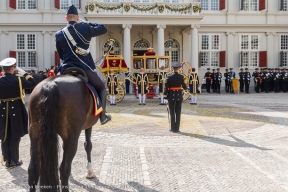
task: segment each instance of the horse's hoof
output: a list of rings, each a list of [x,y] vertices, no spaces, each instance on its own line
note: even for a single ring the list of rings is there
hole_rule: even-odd
[[[95,173],[89,174],[88,172],[88,175],[86,177],[87,179],[91,179],[96,177],[96,174]]]

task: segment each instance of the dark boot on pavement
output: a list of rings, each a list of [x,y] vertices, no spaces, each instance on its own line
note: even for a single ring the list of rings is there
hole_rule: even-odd
[[[100,113],[100,117],[101,125],[103,125],[107,123],[107,122],[112,120],[112,117],[108,114],[106,112],[106,96],[107,94],[105,89],[101,91],[100,94],[100,99],[102,104],[102,108],[103,110],[101,114]]]

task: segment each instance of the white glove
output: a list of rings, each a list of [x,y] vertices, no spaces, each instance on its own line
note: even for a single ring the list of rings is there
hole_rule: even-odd
[[[168,101],[167,99],[164,99],[164,102],[165,104],[169,102]]]
[[[16,65],[16,69],[20,75],[24,75],[26,72],[22,69],[17,66]]]

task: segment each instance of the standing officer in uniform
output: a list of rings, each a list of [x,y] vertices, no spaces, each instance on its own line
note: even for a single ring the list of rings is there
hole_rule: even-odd
[[[240,68],[239,76],[240,88],[240,92],[244,92],[244,75],[243,68]]]
[[[158,83],[159,89],[160,99],[161,97],[160,105],[165,105],[163,93],[164,93],[165,81],[167,76],[167,72],[163,70],[165,69],[163,65],[161,68],[161,70],[158,75]]]
[[[100,99],[102,103],[103,112],[100,115],[100,120],[102,125],[106,123],[111,120],[111,116],[106,113],[106,90],[105,85],[99,77],[96,72],[96,68],[92,57],[89,48],[91,38],[101,35],[106,33],[108,31],[104,25],[95,23],[87,22],[82,22],[78,23],[79,19],[77,8],[73,4],[66,10],[66,20],[69,24],[60,30],[55,34],[56,48],[58,52],[59,56],[63,62],[60,66],[58,70],[62,73],[69,67],[78,67],[84,70],[88,78],[88,82],[93,86],[94,86],[99,93]]]
[[[142,67],[140,70],[140,74],[137,75],[136,83],[138,86],[139,103],[139,105],[146,105],[145,101],[146,97],[146,95],[148,92],[149,81],[148,78],[147,74],[144,73],[144,69]]]
[[[190,95],[191,95],[191,103],[189,104],[196,105],[197,103],[197,95],[199,92],[198,88],[200,85],[199,77],[197,73],[195,72],[195,68],[192,68],[192,73],[190,73],[188,79]]]
[[[265,93],[269,93],[269,92],[271,77],[270,73],[269,73],[267,68],[263,69],[265,70],[262,74],[262,76],[261,74],[263,80]]]
[[[232,79],[236,78],[235,77],[235,72],[233,72],[233,68],[230,68],[230,80],[231,84],[230,89],[230,93],[234,93],[233,84],[232,83]]]
[[[272,77],[274,81],[274,91],[275,93],[279,93],[280,89],[278,88],[280,87],[279,84],[281,78],[281,74],[278,68],[276,68],[274,74],[273,72],[273,77]]]
[[[260,93],[260,86],[262,82],[261,76],[260,78],[259,68],[257,68],[256,67],[255,72],[254,71],[252,75],[254,78],[254,84],[256,93]]]
[[[129,89],[130,91],[130,80],[126,79],[125,80],[125,84],[126,94],[129,94],[130,93]],[[127,67],[128,71],[123,74],[125,74],[125,78],[127,78],[129,75],[129,67],[128,69]]]
[[[115,100],[116,99],[115,96],[117,94],[117,90],[115,89],[117,89],[118,81],[117,75],[114,74],[114,70],[110,70],[110,73],[107,79],[107,85],[109,90],[110,104],[111,105],[116,105]]]
[[[22,164],[22,162],[19,158],[19,145],[21,137],[28,133],[28,115],[25,106],[23,89],[29,89],[33,88],[37,84],[35,80],[29,75],[26,72],[23,77],[18,76],[14,75],[14,71],[16,67],[16,58],[6,58],[0,62],[0,66],[2,66],[5,73],[0,79],[0,110],[0,134],[2,153],[5,163],[6,168],[18,166]],[[20,72],[23,71],[19,69]]]
[[[265,68],[260,68],[260,76],[262,80],[262,82],[260,86],[261,88],[261,92],[264,92],[264,81],[263,77],[264,71]]]
[[[226,70],[225,68],[224,78],[225,76],[225,89],[227,94],[229,91],[228,80],[228,76],[230,79],[230,75],[227,68]]]
[[[216,80],[216,84],[215,82],[216,88],[216,92],[220,94],[220,91],[222,79],[222,74],[220,72],[220,68],[217,68],[217,73],[215,74],[216,78],[215,77]]]
[[[245,68],[245,71],[243,75],[244,78],[245,90],[246,93],[249,93],[249,89],[251,77],[250,71],[249,73],[248,68]]]
[[[288,78],[288,74],[285,68],[283,68],[282,71],[281,75],[282,79],[282,90],[285,94],[287,92],[287,88]]]
[[[180,123],[181,111],[182,104],[183,98],[182,93],[182,89],[186,90],[186,85],[184,81],[184,76],[178,73],[178,71],[181,66],[182,65],[178,62],[173,62],[171,65],[174,72],[170,75],[168,75],[165,84],[164,99],[168,99],[168,103],[170,114],[170,131],[175,132],[179,132]]]
[[[212,80],[212,73],[210,72],[210,68],[207,68],[207,72],[205,73],[204,78],[206,81],[206,87],[207,93],[211,94],[210,93],[210,89]]]
[[[214,68],[213,70],[212,68],[212,88],[213,92],[216,92],[217,87],[216,82],[217,71],[216,73]]]

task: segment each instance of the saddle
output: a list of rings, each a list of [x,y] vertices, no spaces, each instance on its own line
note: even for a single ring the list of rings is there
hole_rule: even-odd
[[[98,116],[103,110],[99,95],[95,88],[90,84],[88,82],[88,78],[86,73],[83,69],[76,67],[68,67],[63,73],[63,75],[71,75],[79,78],[84,81],[91,95],[93,100],[94,110],[94,117]]]

